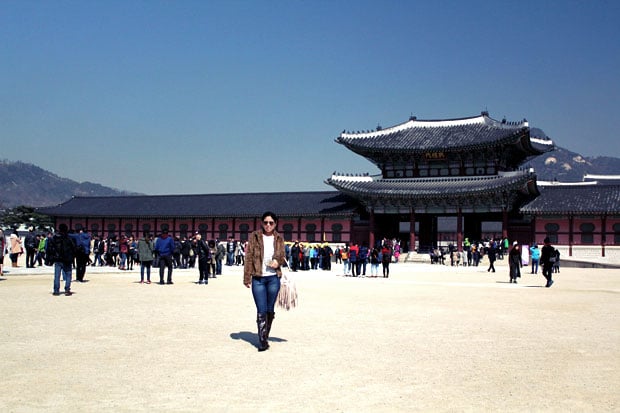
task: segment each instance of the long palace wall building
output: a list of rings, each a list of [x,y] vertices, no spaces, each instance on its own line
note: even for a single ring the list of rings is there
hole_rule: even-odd
[[[547,236],[560,247],[564,256],[595,256],[620,255],[620,178],[595,177],[578,184],[537,183],[535,171],[522,167],[532,158],[554,149],[552,140],[532,137],[527,121],[511,122],[493,120],[486,111],[479,116],[445,120],[421,120],[411,117],[407,122],[388,128],[362,132],[343,132],[336,138],[337,142],[377,166],[380,171],[378,175],[335,173],[325,180],[335,191],[305,192],[103,197],[75,197],[55,207],[43,208],[39,212],[52,216],[57,224],[63,222],[73,229],[87,228],[91,233],[104,237],[128,234],[139,236],[146,231],[156,234],[166,229],[176,236],[188,236],[198,231],[209,239],[247,239],[249,233],[260,227],[258,217],[267,209],[280,214],[279,230],[288,241],[344,243],[349,242],[374,244],[385,237],[400,239],[403,250],[424,252],[433,246],[453,244],[461,246],[465,236],[471,240],[504,237],[527,244],[540,243]]]

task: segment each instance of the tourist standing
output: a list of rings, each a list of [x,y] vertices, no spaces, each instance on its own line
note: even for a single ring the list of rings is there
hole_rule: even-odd
[[[392,251],[390,245],[386,242],[383,246],[381,251],[382,259],[383,277],[388,279],[389,275],[389,267],[391,260],[392,255]]]
[[[164,229],[161,234],[157,239],[154,250],[159,258],[159,275],[160,279],[159,284],[164,285],[164,270],[167,266],[167,284],[173,284],[172,278],[173,266],[173,255],[175,246],[173,238],[169,236],[168,230]]]
[[[222,271],[223,261],[226,255],[226,248],[223,243],[220,243],[219,240],[216,240],[217,255],[216,256],[216,275],[221,275]]]
[[[517,278],[520,278],[521,274],[520,273],[520,269],[522,265],[521,252],[520,247],[517,241],[514,241],[512,249],[509,252],[508,257],[509,263],[509,267],[510,283],[517,283]]]
[[[62,273],[65,283],[64,288],[66,296],[71,296],[72,265],[77,251],[77,245],[72,237],[69,236],[67,224],[59,224],[58,232],[52,237],[47,246],[46,256],[54,265],[53,295],[56,296],[60,295],[60,278]]]
[[[541,250],[540,262],[542,266],[542,271],[543,275],[547,281],[545,287],[549,288],[554,282],[552,279],[553,268],[556,258],[556,252],[555,248],[551,245],[550,238],[546,237],[544,240],[544,244]]]
[[[208,243],[210,254],[210,258],[208,264],[208,276],[211,278],[216,278],[216,261],[217,249],[216,244],[214,240],[210,240]]]
[[[146,283],[149,284],[151,283],[151,271],[152,263],[154,258],[153,253],[154,245],[149,233],[145,232],[142,239],[139,240],[137,245],[138,257],[140,264],[140,283],[144,283],[144,276],[146,271]]]
[[[359,253],[359,248],[357,243],[352,243],[354,244],[350,246],[349,251],[349,259],[351,271],[351,273],[353,277],[357,277],[360,275],[359,272],[360,267],[358,263]]]
[[[18,259],[19,255],[23,254],[22,242],[18,235],[15,229],[11,234],[9,239],[10,241],[10,253],[9,255],[11,262],[12,267],[18,267]]]
[[[209,262],[211,258],[211,253],[208,245],[202,238],[201,234],[196,234],[195,238],[196,242],[196,252],[198,259],[199,279],[198,284],[208,284]]]
[[[75,239],[77,247],[75,261],[76,259],[76,281],[80,282],[84,282],[85,273],[90,254],[90,247],[91,237],[86,228],[81,228]]]
[[[28,232],[25,237],[24,242],[26,250],[26,268],[34,268],[35,264],[35,260],[37,247],[37,240],[36,235],[34,231],[34,227],[30,226]]]
[[[541,255],[541,251],[535,243],[530,249],[531,259],[531,274],[537,274],[539,266],[540,257]]]
[[[271,327],[275,314],[275,305],[280,287],[281,267],[285,262],[285,255],[284,240],[276,230],[278,219],[275,213],[267,211],[262,216],[262,230],[258,230],[251,233],[246,252],[243,283],[247,288],[251,287],[254,300],[257,310],[257,323],[259,343],[258,351],[266,351],[269,347],[268,340]]]
[[[377,247],[373,247],[370,254],[371,273],[371,277],[376,277],[378,276],[379,264],[381,263],[380,252],[378,248]]]
[[[6,240],[4,232],[0,227],[0,277],[3,273],[3,264],[6,247]]]

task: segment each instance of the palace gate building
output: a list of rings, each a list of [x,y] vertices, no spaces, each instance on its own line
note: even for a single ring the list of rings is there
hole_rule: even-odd
[[[524,162],[554,148],[553,141],[531,138],[527,121],[515,122],[498,121],[490,118],[486,111],[478,117],[446,120],[419,120],[413,117],[407,122],[390,128],[356,133],[342,132],[336,141],[375,164],[382,171],[378,176],[333,174],[326,183],[359,201],[368,217],[366,231],[370,242],[397,234],[405,244],[423,251],[444,241],[461,246],[464,237],[474,240],[503,237],[529,240],[529,225],[519,213],[519,207],[539,195],[534,170],[519,168]]]

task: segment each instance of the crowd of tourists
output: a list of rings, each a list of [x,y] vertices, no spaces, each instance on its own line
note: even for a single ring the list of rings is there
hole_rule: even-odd
[[[222,274],[222,266],[244,266],[247,242],[230,238],[224,241],[214,239],[205,241],[198,232],[192,236],[170,236],[166,230],[154,238],[147,232],[140,239],[130,235],[111,236],[104,239],[96,235],[92,238],[83,228],[76,231],[67,230],[67,238],[71,240],[75,248],[69,261],[76,272],[76,282],[83,282],[87,266],[111,267],[122,271],[140,269],[140,283],[151,283],[151,267],[159,270],[159,284],[173,284],[172,273],[174,269],[198,269],[198,284],[208,284],[208,280]],[[285,243],[286,266],[292,271],[332,270],[332,262],[342,265],[342,275],[349,277],[378,277],[380,273],[385,278],[389,278],[389,263],[398,263],[400,254],[400,240],[384,238],[370,249],[368,242],[339,244],[332,248],[329,243],[315,243],[295,241]],[[508,255],[509,275],[510,283],[517,283],[524,261],[521,245],[515,241],[511,244],[507,238],[472,241],[466,237],[460,249],[454,244],[432,248],[429,253],[431,264],[478,267],[485,256],[489,263],[488,272],[496,272],[494,263]],[[32,227],[22,239],[15,230],[7,237],[0,228],[0,272],[6,254],[10,257],[11,267],[18,267],[18,257],[25,253],[27,269],[45,265],[52,266],[58,258],[50,250],[51,241],[61,232],[36,233]],[[551,275],[560,271],[560,252],[552,247],[546,249],[535,244],[529,248],[527,259],[533,274],[537,274],[540,266],[547,280],[547,287],[552,285]]]
[[[440,264],[447,265],[447,257],[449,257],[451,266],[479,266],[483,256],[487,258],[489,265],[487,272],[496,272],[494,264],[498,259],[503,260],[505,255],[508,254],[509,276],[509,282],[516,284],[521,275],[521,268],[525,265],[529,264],[531,268],[531,274],[538,274],[539,265],[542,269],[542,272],[547,281],[546,287],[553,285],[552,274],[560,272],[560,251],[552,246],[548,237],[543,241],[544,245],[541,249],[536,243],[529,247],[527,259],[525,258],[520,244],[515,240],[511,245],[507,237],[500,239],[487,239],[483,241],[471,241],[465,237],[462,247],[462,252],[455,244],[450,244],[445,248],[434,247],[429,253],[431,264]]]

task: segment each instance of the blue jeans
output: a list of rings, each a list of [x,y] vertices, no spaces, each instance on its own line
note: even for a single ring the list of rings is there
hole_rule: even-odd
[[[152,261],[142,261],[141,264],[141,270],[140,268],[141,276],[141,281],[145,280],[144,279],[144,275],[145,271],[146,268],[147,277],[147,280],[150,281],[151,269]]]
[[[70,263],[54,262],[54,281],[53,288],[55,293],[58,293],[60,290],[60,276],[62,272],[65,283],[65,291],[70,291],[72,274],[72,264]]]
[[[275,276],[257,277],[252,277],[252,293],[257,309],[257,313],[261,313],[274,312],[274,309],[280,287],[280,277],[273,275]]]
[[[533,274],[537,274],[539,265],[539,259],[532,259],[531,273]]]

